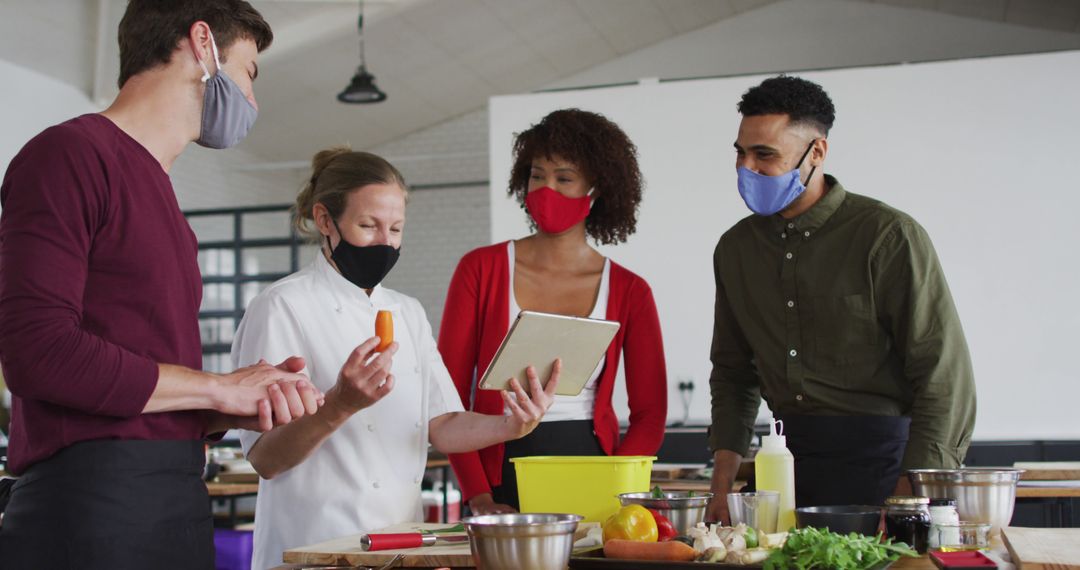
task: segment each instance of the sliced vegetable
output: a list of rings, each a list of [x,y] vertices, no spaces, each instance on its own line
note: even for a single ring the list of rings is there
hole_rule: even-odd
[[[375,334],[380,338],[380,342],[376,349],[377,352],[381,352],[388,348],[393,341],[393,317],[391,311],[383,310],[377,312],[375,323]]]
[[[603,523],[603,540],[605,544],[610,540],[621,539],[645,542],[656,542],[658,537],[657,523],[652,514],[644,506],[632,504],[623,507]]]
[[[697,551],[693,548],[680,541],[654,542],[643,542],[620,539],[605,540],[604,549],[604,556],[610,559],[633,560],[687,561],[694,561],[697,557]]]
[[[748,527],[745,532],[743,536],[744,536],[745,544],[747,548],[755,548],[759,546],[759,540],[757,531],[752,527]]]
[[[670,520],[655,509],[648,509],[653,516],[657,526],[658,535],[657,540],[660,541],[667,541],[672,539],[678,534]]]

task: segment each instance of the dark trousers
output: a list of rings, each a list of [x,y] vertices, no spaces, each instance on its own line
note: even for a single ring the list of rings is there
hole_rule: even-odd
[[[905,416],[786,416],[782,418],[788,447],[795,458],[795,489],[797,506],[854,505],[883,505],[885,499],[892,494],[900,474],[900,467],[909,436],[910,418]]]
[[[492,489],[493,498],[495,502],[509,505],[519,510],[519,503],[517,482],[514,466],[509,460],[515,457],[546,456],[601,456],[605,454],[593,430],[593,422],[588,420],[542,422],[533,432],[523,438],[506,442],[502,470],[502,483]]]
[[[214,570],[213,524],[208,494],[201,477],[205,459],[202,441],[145,441],[99,440],[77,443],[30,467],[14,484],[0,530],[0,567],[13,569],[141,569]]]

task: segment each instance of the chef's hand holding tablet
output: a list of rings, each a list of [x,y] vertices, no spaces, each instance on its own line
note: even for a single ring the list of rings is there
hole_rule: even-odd
[[[517,422],[515,439],[525,436],[535,429],[554,400],[562,365],[561,359],[555,359],[552,364],[551,372],[545,384],[541,385],[538,375],[534,366],[530,365],[526,367],[526,375],[529,387],[527,394],[516,378],[510,377],[508,384],[508,389],[500,391],[510,415],[505,416],[506,421]]]

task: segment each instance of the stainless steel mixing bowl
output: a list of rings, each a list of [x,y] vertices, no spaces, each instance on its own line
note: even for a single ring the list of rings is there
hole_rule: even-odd
[[[997,534],[1003,526],[1008,526],[1014,511],[1017,481],[1024,470],[1008,468],[962,468],[958,469],[923,469],[911,470],[908,474],[915,495],[933,498],[954,498],[957,502],[957,510],[962,521],[988,523],[992,525],[991,533]]]
[[[696,526],[699,522],[703,522],[706,508],[713,494],[708,492],[694,492],[676,491],[662,493],[662,497],[654,497],[652,492],[626,493],[618,495],[620,501],[623,506],[637,504],[657,511],[668,519],[679,534],[686,534],[687,530]]]
[[[574,534],[583,516],[571,514],[542,514],[530,513],[475,516],[466,518],[462,521],[468,533],[473,557],[479,570],[564,570],[568,567],[574,541]]]

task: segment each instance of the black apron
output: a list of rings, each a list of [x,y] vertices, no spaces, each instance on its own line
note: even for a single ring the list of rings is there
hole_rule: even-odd
[[[180,441],[97,440],[77,443],[30,467],[15,483],[0,528],[0,564],[5,568],[90,569],[141,569],[214,570],[213,521],[206,487],[201,477],[206,457],[202,441]]]
[[[593,420],[543,421],[534,431],[522,438],[506,442],[504,446],[504,456],[502,468],[502,483],[491,490],[495,502],[509,505],[520,511],[517,482],[514,466],[509,460],[516,457],[545,456],[601,456],[606,455],[595,434]]]
[[[856,505],[883,505],[885,500],[894,490],[900,474],[900,467],[909,437],[910,416],[813,416],[791,415],[782,417],[787,444],[795,459],[795,490],[797,506]]]

